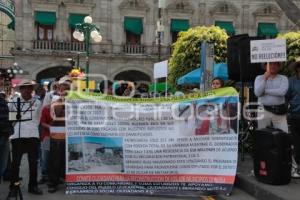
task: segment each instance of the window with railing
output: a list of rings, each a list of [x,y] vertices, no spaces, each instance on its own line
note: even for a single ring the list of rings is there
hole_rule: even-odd
[[[46,40],[34,40],[33,43],[33,47],[34,49],[43,50],[49,50],[68,51],[85,51],[85,44],[82,42],[63,41],[59,41],[53,40],[50,41]]]
[[[134,45],[141,44],[141,35],[134,34],[128,31],[126,31],[126,44],[130,44]]]
[[[145,52],[145,48],[142,44],[141,46],[141,36],[143,33],[143,19],[139,17],[125,17],[124,20],[124,29],[126,36],[126,40],[123,51],[127,54],[142,54]]]

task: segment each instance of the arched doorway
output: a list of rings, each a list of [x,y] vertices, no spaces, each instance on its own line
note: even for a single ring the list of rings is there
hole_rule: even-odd
[[[44,70],[43,70],[37,74],[36,79],[38,83],[45,81],[52,81],[57,77],[63,76],[67,74],[71,71],[72,67],[58,66],[59,67],[54,67],[48,68]]]
[[[135,70],[129,70],[121,72],[115,76],[114,80],[121,80],[135,82],[143,81],[144,82],[151,82],[151,80],[150,76],[143,72],[142,72]]]

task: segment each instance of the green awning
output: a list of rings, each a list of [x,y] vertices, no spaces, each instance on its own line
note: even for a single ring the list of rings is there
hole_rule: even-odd
[[[261,37],[269,37],[273,38],[277,36],[278,32],[278,30],[275,23],[259,23],[258,26],[257,35]]]
[[[171,32],[175,32],[186,31],[189,29],[189,20],[177,19],[172,19],[171,22]]]
[[[69,23],[69,27],[74,28],[76,27],[76,24],[81,23],[85,22],[84,21],[84,18],[88,15],[86,14],[70,14],[69,17],[68,21]]]
[[[10,22],[7,26],[8,29],[15,30],[15,21],[14,20]]]
[[[225,29],[225,31],[226,31],[228,35],[232,36],[235,35],[235,30],[232,22],[218,21],[216,21],[215,24],[215,26],[219,26],[221,29]]]
[[[143,32],[143,23],[142,18],[129,17],[125,17],[124,22],[124,29],[127,31],[137,35],[141,35]]]
[[[38,11],[36,11],[35,14],[35,22],[36,22],[43,25],[55,25],[56,21],[56,13],[54,12]]]

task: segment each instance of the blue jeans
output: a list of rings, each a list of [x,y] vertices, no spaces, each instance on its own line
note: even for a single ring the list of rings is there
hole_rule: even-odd
[[[41,152],[42,150],[41,163],[41,170],[42,178],[48,178],[48,163],[50,152],[50,150],[46,150],[42,149]]]
[[[0,180],[7,166],[7,164],[9,153],[9,141],[8,137],[6,137],[0,136]]]

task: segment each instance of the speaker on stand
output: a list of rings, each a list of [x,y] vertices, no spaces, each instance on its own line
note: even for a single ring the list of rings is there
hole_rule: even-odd
[[[247,138],[247,133],[250,129],[249,127],[253,125],[245,122],[244,114],[243,110],[245,102],[245,82],[249,83],[253,85],[253,83],[256,77],[257,76],[264,73],[263,68],[262,70],[261,64],[257,63],[251,63],[250,56],[250,41],[253,40],[265,39],[260,37],[251,37],[247,34],[243,34],[241,35],[237,35],[230,37],[227,41],[227,55],[228,71],[229,79],[240,83],[240,97],[241,107],[240,130],[240,136],[239,138],[241,146],[241,160],[244,161],[244,146],[245,138]],[[248,125],[245,128],[245,123]]]

